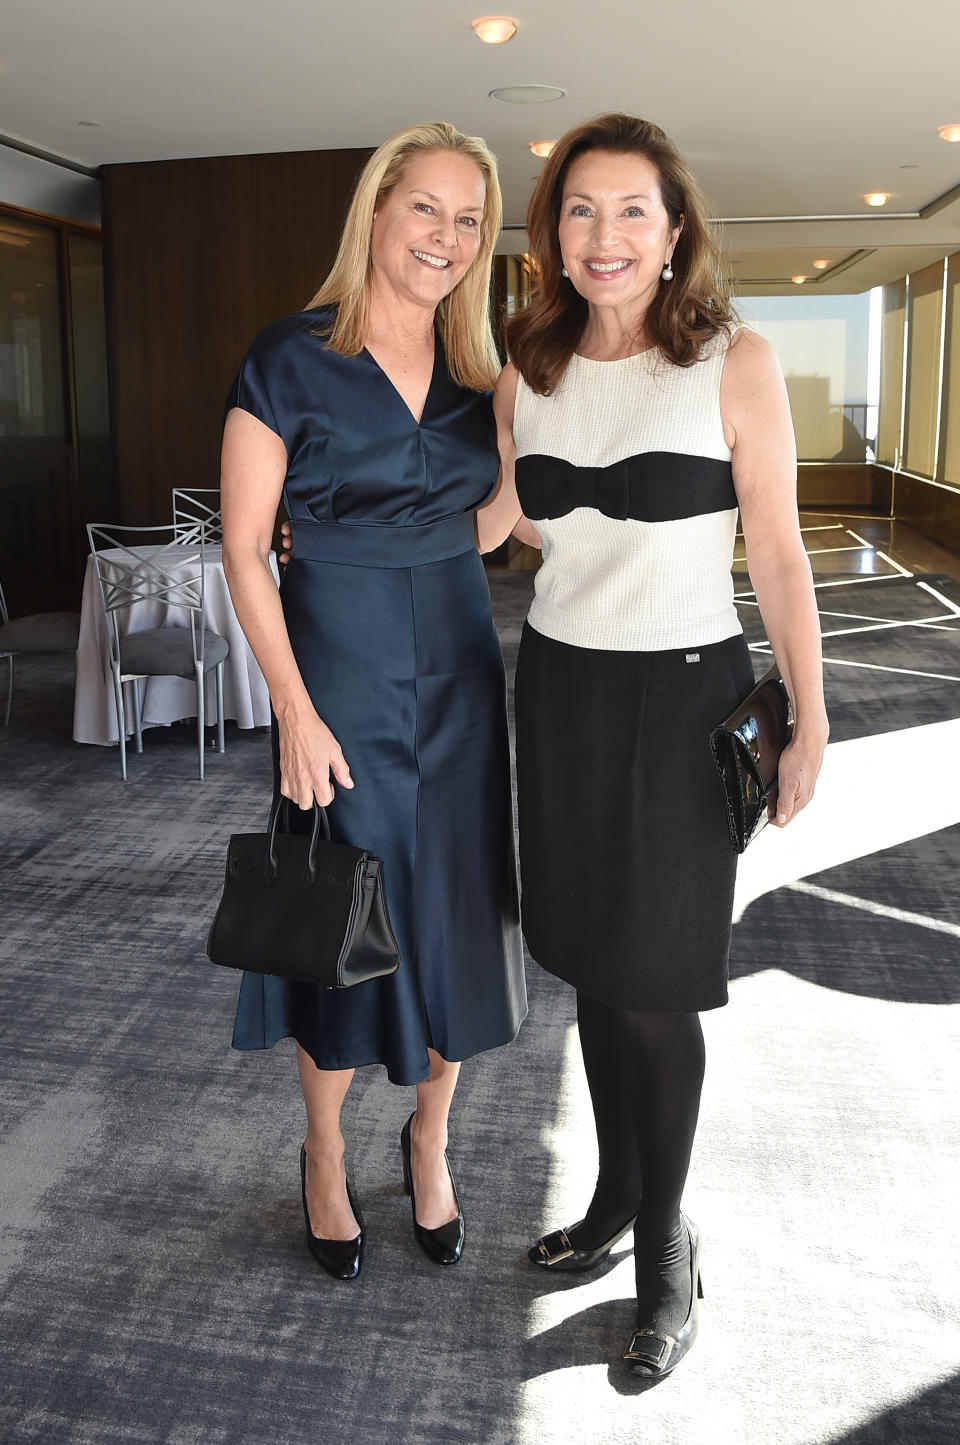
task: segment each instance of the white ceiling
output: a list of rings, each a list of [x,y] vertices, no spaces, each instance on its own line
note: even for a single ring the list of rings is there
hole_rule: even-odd
[[[826,290],[855,291],[898,276],[960,248],[960,196],[929,219],[894,219],[865,206],[864,191],[889,190],[888,212],[916,212],[960,184],[960,146],[940,141],[935,127],[960,119],[960,4],[952,0],[809,0],[802,6],[771,1],[663,0],[642,6],[634,0],[508,0],[520,30],[506,46],[481,45],[468,23],[485,9],[461,0],[352,0],[334,6],[329,0],[4,0],[0,17],[0,131],[90,165],[222,154],[369,146],[410,121],[443,117],[488,139],[501,160],[506,222],[522,226],[528,192],[541,164],[526,149],[527,140],[550,138],[592,114],[618,107],[656,120],[676,139],[721,217],[728,267],[746,291],[789,289],[792,274],[817,275],[808,262],[828,256],[832,268],[813,283]],[[504,105],[487,97],[494,86],[534,82],[566,89],[564,100],[541,106]],[[853,215],[852,220],[748,222],[736,218]],[[506,231],[500,250],[523,250],[524,233]]]

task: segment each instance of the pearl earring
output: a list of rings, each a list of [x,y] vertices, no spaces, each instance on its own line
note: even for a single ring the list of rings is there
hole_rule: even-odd
[[[566,268],[564,266],[561,270],[561,276],[564,278],[568,278],[569,274]]]
[[[674,275],[671,259],[669,257],[666,261],[661,273],[662,279],[666,281],[672,280]]]

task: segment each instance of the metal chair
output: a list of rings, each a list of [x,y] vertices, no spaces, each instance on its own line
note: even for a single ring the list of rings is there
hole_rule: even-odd
[[[196,677],[197,697],[199,779],[204,780],[205,675],[216,670],[217,751],[225,751],[223,707],[223,664],[230,651],[227,639],[204,628],[205,546],[203,526],[196,545],[188,547],[178,541],[172,525],[147,528],[91,523],[86,528],[97,577],[109,645],[109,660],[113,677],[123,780],[127,780],[124,684],[132,682],[136,752],[143,752],[139,679],[154,676]],[[121,633],[117,614],[135,604],[152,604],[153,616],[165,618],[168,608],[184,610],[189,618],[187,626],[163,625]],[[131,534],[152,539],[147,546],[132,546],[125,539]]]
[[[66,612],[53,612],[34,614],[10,620],[2,585],[0,585],[0,661],[6,660],[8,667],[8,683],[4,726],[10,726],[14,680],[14,657],[29,654],[47,654],[76,653],[79,637],[80,618],[78,613]]]
[[[222,524],[219,489],[189,489],[173,488],[172,492],[173,522],[177,544],[193,546],[203,537],[207,543],[222,543]]]

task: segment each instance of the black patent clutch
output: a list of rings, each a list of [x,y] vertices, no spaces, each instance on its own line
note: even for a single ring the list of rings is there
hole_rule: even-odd
[[[776,804],[778,789],[778,771],[780,756],[792,737],[793,721],[789,698],[778,668],[775,664],[760,680],[752,691],[724,721],[711,732],[709,742],[723,787],[731,842],[737,852],[742,853],[763,828]]]
[[[305,982],[324,988],[344,988],[392,973],[399,967],[399,951],[388,917],[379,859],[362,849],[332,841],[326,810],[314,803],[312,836],[289,833],[289,800],[283,798],[266,833],[235,835],[229,841],[224,889],[207,941],[207,955],[215,964]]]

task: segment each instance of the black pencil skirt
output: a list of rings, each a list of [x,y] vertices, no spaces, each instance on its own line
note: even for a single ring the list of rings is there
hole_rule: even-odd
[[[528,624],[524,627],[517,665],[515,699],[523,931],[532,956],[544,968],[600,1002],[634,1010],[691,1012],[719,1007],[727,1002],[727,967],[737,857],[729,840],[722,789],[709,748],[708,734],[754,686],[753,666],[742,634],[712,645],[671,651],[623,652],[574,647],[545,637]]]

